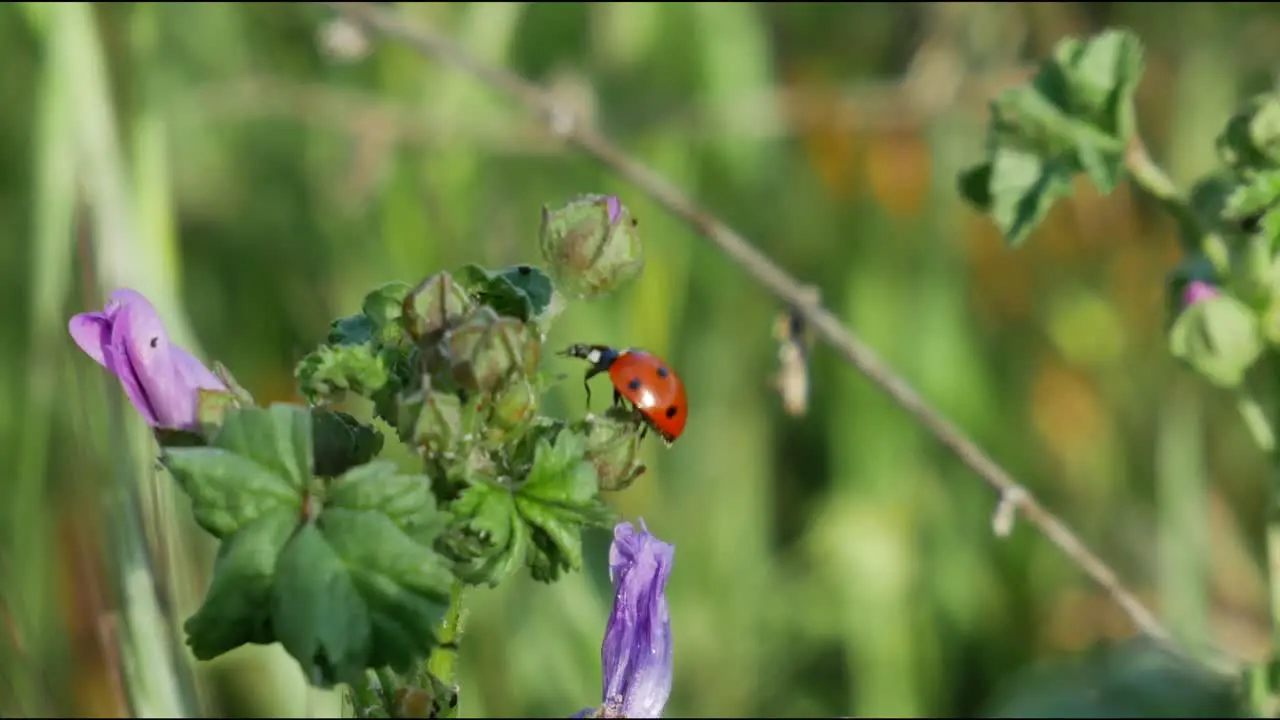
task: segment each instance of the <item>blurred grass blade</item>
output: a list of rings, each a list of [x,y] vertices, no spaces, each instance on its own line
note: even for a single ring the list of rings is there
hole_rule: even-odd
[[[35,127],[35,154],[34,231],[31,273],[26,394],[16,471],[5,507],[3,549],[8,579],[0,604],[15,611],[13,621],[22,633],[36,637],[61,638],[48,630],[54,595],[48,568],[53,563],[52,508],[48,506],[47,466],[59,338],[65,338],[60,311],[67,295],[74,240],[73,232],[76,198],[74,145],[68,141],[73,129],[72,102],[64,65],[65,54],[54,45],[61,40],[57,33],[47,33],[46,60],[41,70]],[[27,663],[18,674],[24,678],[14,683],[19,697],[14,698],[22,712],[45,714],[41,706],[58,700],[39,696],[38,669]],[[37,7],[24,3],[31,25],[41,30],[46,26]],[[37,665],[46,658],[36,657]]]
[[[127,176],[120,152],[101,42],[95,23],[93,7],[85,3],[63,3],[49,11],[50,44],[67,76],[66,82],[75,101],[75,143],[79,169],[89,201],[96,252],[93,259],[101,286],[107,290],[122,286],[134,287],[153,299],[158,308],[174,308],[174,292],[153,252],[138,240]],[[111,423],[115,466],[114,483],[106,492],[106,515],[115,559],[115,581],[125,628],[120,639],[127,687],[134,713],[141,717],[180,717],[188,715],[190,687],[176,661],[176,649],[168,616],[163,612],[144,534],[139,499],[139,485],[150,480],[149,463],[134,463],[125,427],[139,427],[137,414],[126,414],[120,401],[119,388],[112,386],[113,408]],[[185,324],[176,313],[167,313],[174,336],[185,336]]]

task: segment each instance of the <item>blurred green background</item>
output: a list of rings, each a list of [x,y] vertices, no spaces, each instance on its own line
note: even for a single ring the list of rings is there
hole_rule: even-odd
[[[997,539],[990,491],[864,379],[821,346],[814,350],[809,412],[788,416],[773,385],[779,348],[770,328],[781,307],[681,223],[469,77],[393,43],[377,42],[306,3],[11,3],[0,9],[0,296],[9,311],[0,316],[0,714],[126,716],[126,697],[170,713],[297,716],[337,713],[334,696],[305,689],[301,674],[278,647],[247,649],[198,666],[170,636],[201,599],[213,548],[150,462],[147,433],[108,377],[69,342],[65,320],[124,284],[148,294],[181,344],[228,365],[259,401],[295,400],[292,365],[375,284],[469,263],[535,262],[539,208],[583,192],[618,193],[639,219],[649,261],[642,279],[613,297],[566,310],[548,341],[640,345],[667,357],[689,385],[693,420],[672,450],[648,443],[650,473],[612,502],[678,548],[669,590],[676,654],[670,716],[963,715],[978,712],[1023,666],[1134,631],[1112,603],[1026,524]],[[830,307],[1091,543],[1190,644],[1257,660],[1268,650],[1261,543],[1262,465],[1230,403],[1167,358],[1163,282],[1178,256],[1169,221],[1127,186],[1103,199],[1083,184],[1024,248],[1013,251],[956,197],[954,173],[980,156],[986,98],[1023,79],[1058,39],[1124,23],[1148,45],[1138,114],[1151,152],[1183,184],[1213,165],[1212,138],[1239,101],[1275,84],[1280,11],[1265,3],[395,3],[406,16],[443,27],[478,56],[534,79],[757,243],[791,273],[817,286]],[[586,570],[548,588],[521,574],[497,590],[473,594],[461,661],[464,716],[563,716],[599,701],[599,646],[611,598],[604,566],[607,536],[590,535]],[[580,367],[566,363],[547,410],[581,413]]]

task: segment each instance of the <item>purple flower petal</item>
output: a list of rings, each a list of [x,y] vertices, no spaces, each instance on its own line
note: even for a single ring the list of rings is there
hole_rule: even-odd
[[[1195,280],[1188,284],[1184,290],[1182,299],[1184,306],[1189,306],[1205,300],[1217,297],[1220,293],[1215,287],[1203,281]]]
[[[615,527],[614,540],[610,550],[610,575],[615,588],[615,597],[602,648],[603,698],[607,714],[619,713],[622,718],[659,718],[670,694],[672,682],[672,642],[667,602],[664,593],[674,554],[674,547],[652,536],[641,520],[639,532],[629,523],[622,523]]]
[[[606,203],[609,224],[615,223],[621,218],[622,210],[622,206],[620,200],[615,196],[607,196]]]
[[[80,348],[100,365],[105,366],[104,348],[110,341],[110,322],[105,314],[100,312],[90,312],[74,315],[69,322],[68,329],[72,338]]]

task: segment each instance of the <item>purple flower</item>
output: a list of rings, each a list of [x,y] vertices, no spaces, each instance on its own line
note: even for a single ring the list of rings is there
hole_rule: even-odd
[[[69,331],[72,338],[85,353],[119,378],[130,401],[152,427],[187,429],[196,424],[199,389],[226,391],[224,384],[197,359],[181,347],[172,344],[155,309],[143,295],[131,289],[118,289],[112,293],[103,311],[77,314],[69,321]]]
[[[623,522],[615,527],[613,543],[610,550],[610,576],[615,589],[614,606],[609,618],[602,648],[603,706],[595,712],[585,711],[577,716],[595,715],[610,718],[659,718],[670,694],[672,683],[672,643],[667,602],[664,594],[675,548],[650,534],[642,519],[638,531],[629,523]]]
[[[1207,299],[1211,299],[1216,297],[1221,293],[1213,286],[1200,280],[1196,280],[1189,283],[1185,288],[1183,292],[1182,298],[1184,306],[1190,306]]]

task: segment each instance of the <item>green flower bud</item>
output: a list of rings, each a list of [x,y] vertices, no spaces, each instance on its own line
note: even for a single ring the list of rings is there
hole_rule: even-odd
[[[1220,295],[1204,298],[1185,308],[1174,322],[1169,335],[1170,350],[1174,356],[1180,358],[1215,385],[1228,388],[1239,386],[1246,372],[1264,351],[1264,341],[1259,322],[1253,310],[1233,297]]]
[[[445,457],[458,455],[471,439],[476,422],[476,413],[455,394],[443,392],[420,391],[401,397],[399,428],[409,428],[409,432],[400,434],[409,443],[431,457]]]
[[[635,418],[631,412],[618,407],[613,407],[603,415],[591,417],[578,423],[578,432],[584,432],[586,439],[586,457],[594,464],[598,477],[601,490],[618,491],[627,488],[646,471],[645,465],[639,461],[641,441],[639,430]]]
[[[536,369],[540,357],[541,345],[537,332],[513,317],[500,316],[490,308],[482,306],[448,334],[446,341],[454,380],[462,387],[473,392],[490,393],[498,389],[511,375],[519,373],[530,374]]]
[[[629,211],[616,196],[583,195],[558,210],[543,208],[539,242],[541,253],[560,291],[571,298],[591,299],[616,289],[637,277],[644,266],[642,244]]]
[[[406,332],[418,342],[431,335],[447,329],[464,317],[472,309],[473,304],[466,290],[455,282],[450,273],[438,272],[419,283],[404,299],[402,304],[403,320]]]
[[[536,416],[539,397],[537,389],[533,383],[524,378],[506,385],[497,395],[490,410],[487,439],[490,444],[498,446],[506,445],[512,438],[520,434]]]

